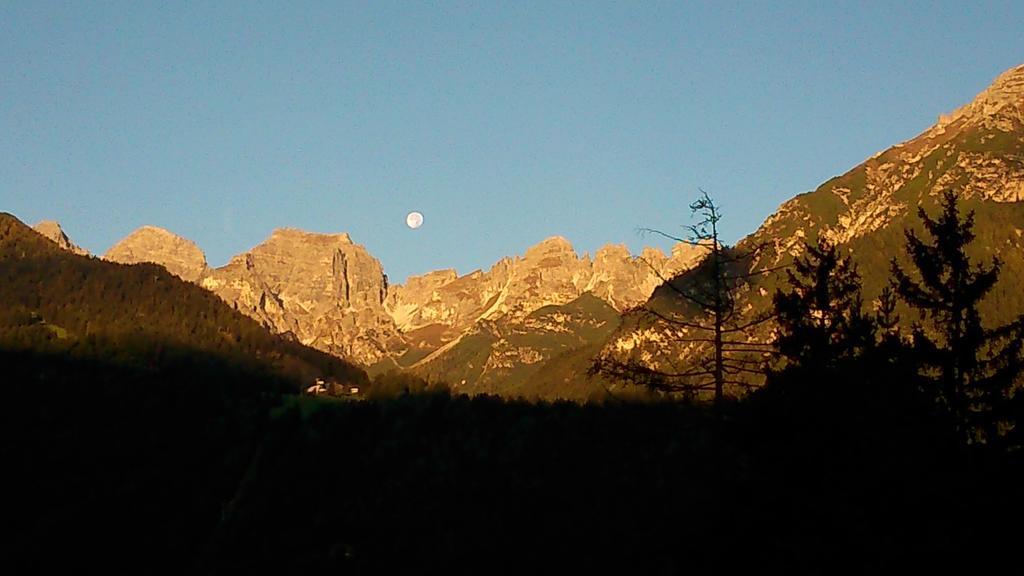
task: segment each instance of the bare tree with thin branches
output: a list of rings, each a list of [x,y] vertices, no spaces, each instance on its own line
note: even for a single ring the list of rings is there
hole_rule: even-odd
[[[699,221],[683,227],[689,234],[685,239],[654,229],[640,230],[708,251],[697,268],[673,279],[665,278],[660,270],[648,263],[661,280],[671,299],[670,305],[659,309],[653,298],[635,311],[658,325],[676,330],[675,344],[687,344],[707,351],[695,361],[683,366],[653,367],[634,359],[624,360],[603,354],[595,360],[590,372],[660,391],[694,397],[713,391],[715,404],[719,406],[724,399],[726,385],[750,389],[750,376],[764,374],[764,356],[772,353],[770,344],[756,341],[751,331],[772,319],[770,312],[746,318],[738,308],[737,294],[750,278],[773,272],[779,268],[751,271],[748,266],[760,247],[740,249],[724,246],[720,240],[719,224],[722,218],[721,209],[705,191],[701,190],[700,195],[689,207]]]

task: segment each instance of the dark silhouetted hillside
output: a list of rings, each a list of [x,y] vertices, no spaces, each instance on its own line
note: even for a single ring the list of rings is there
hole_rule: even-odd
[[[0,374],[3,413],[0,417],[0,460],[4,469],[0,507],[13,534],[3,544],[8,564],[18,573],[47,573],[67,565],[107,567],[114,572],[186,573],[197,568],[211,533],[253,459],[267,414],[289,393],[317,377],[362,384],[366,373],[339,359],[273,335],[205,290],[180,280],[156,265],[119,265],[67,252],[9,215],[0,213]]]

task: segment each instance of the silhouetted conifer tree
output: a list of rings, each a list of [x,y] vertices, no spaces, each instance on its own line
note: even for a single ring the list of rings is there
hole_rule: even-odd
[[[805,244],[806,255],[796,259],[792,270],[787,270],[789,291],[777,290],[773,300],[779,331],[775,344],[780,355],[790,367],[806,369],[815,372],[835,370],[841,363],[864,355],[874,344],[874,321],[862,313],[862,301],[859,275],[850,258],[840,256],[835,245],[823,239],[819,239],[817,245]]]
[[[881,344],[888,342],[899,342],[899,323],[900,317],[896,312],[896,308],[898,301],[898,297],[892,286],[886,286],[881,292],[877,300],[877,307],[875,315],[875,321],[876,327],[879,333],[879,339]]]
[[[998,434],[999,412],[1014,381],[1024,367],[1021,351],[1024,343],[1021,320],[989,330],[982,325],[978,306],[997,281],[1001,263],[996,257],[988,267],[973,265],[966,254],[966,247],[975,239],[973,211],[961,219],[956,195],[948,190],[942,197],[940,214],[934,220],[921,208],[919,215],[931,240],[922,239],[912,230],[906,231],[906,250],[917,272],[911,276],[894,259],[892,263],[893,285],[900,297],[929,321],[929,326],[913,325],[913,342],[917,357],[934,384],[932,392],[941,405],[947,409],[968,441],[994,440]]]
[[[893,286],[886,286],[882,290],[875,302],[874,326],[875,330],[875,345],[870,358],[873,370],[883,372],[885,377],[892,381],[899,381],[903,384],[918,385],[917,368],[912,352],[902,336],[899,328],[900,316],[896,311],[899,298]]]

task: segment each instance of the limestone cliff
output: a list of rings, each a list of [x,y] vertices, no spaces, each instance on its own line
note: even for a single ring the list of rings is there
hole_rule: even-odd
[[[233,258],[226,266],[209,271],[199,283],[276,332],[291,334],[304,344],[367,364],[372,364],[404,345],[394,322],[384,309],[388,286],[382,267],[363,247],[352,242],[347,234],[316,234],[294,229],[278,229],[266,240],[248,252]]]
[[[36,224],[33,228],[34,230],[55,243],[62,249],[80,255],[88,255],[88,252],[73,243],[66,234],[58,222],[50,220],[45,220]]]
[[[501,259],[487,271],[476,271],[460,277],[453,269],[441,270],[410,278],[404,285],[389,286],[380,262],[345,234],[316,234],[294,229],[276,229],[267,240],[220,268],[210,270],[201,251],[194,244],[164,230],[145,226],[120,242],[105,255],[109,259],[127,263],[144,261],[158,263],[184,278],[198,283],[273,331],[289,335],[310,346],[371,366],[387,359],[392,365],[407,366],[445,353],[447,344],[455,342],[482,323],[499,321],[512,326],[540,308],[568,304],[589,292],[620,312],[644,301],[662,280],[696,263],[703,250],[679,244],[668,258],[660,250],[648,249],[634,258],[623,245],[601,248],[592,260],[587,254],[580,258],[566,238],[546,238],[520,256]]]
[[[197,282],[208,269],[205,255],[195,243],[161,228],[150,226],[144,226],[136,230],[109,249],[102,258],[115,262],[126,264],[149,262],[160,264],[172,273],[187,281]]]
[[[544,306],[567,304],[589,291],[620,311],[642,303],[662,280],[694,265],[703,253],[701,249],[681,244],[674,248],[672,257],[667,257],[659,250],[647,248],[639,257],[633,257],[625,246],[607,246],[599,250],[593,259],[586,255],[579,257],[567,239],[553,236],[528,249],[523,256],[501,259],[486,272],[478,271],[459,277],[451,269],[411,278],[404,286],[396,286],[388,298],[387,308],[402,331],[410,332],[432,325],[441,325],[459,334],[480,320],[508,317],[521,318]]]
[[[634,258],[625,246],[607,246],[599,249],[592,260],[587,254],[580,258],[566,238],[553,236],[528,249],[522,256],[502,259],[487,272],[477,271],[459,278],[450,270],[416,277],[392,292],[387,306],[404,331],[409,348],[394,362],[428,378],[448,381],[459,391],[474,393],[483,392],[554,399],[591,397],[599,386],[583,376],[602,342],[618,327],[618,313],[644,302],[662,281],[696,265],[706,250],[680,243],[667,258],[660,250],[648,248]]]
[[[621,312],[644,303],[659,285],[680,272],[691,268],[697,264],[706,252],[704,249],[681,243],[674,245],[671,256],[666,256],[660,249],[646,247],[638,258],[632,257],[625,245],[607,245],[596,252],[592,267],[592,274],[584,290],[589,292],[602,299]]]

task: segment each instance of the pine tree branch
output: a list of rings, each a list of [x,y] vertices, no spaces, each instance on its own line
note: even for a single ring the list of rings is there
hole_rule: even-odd
[[[644,307],[640,309],[642,313],[647,314],[673,325],[705,331],[713,331],[715,327],[688,322],[686,321],[668,317],[659,312],[649,308]]]

